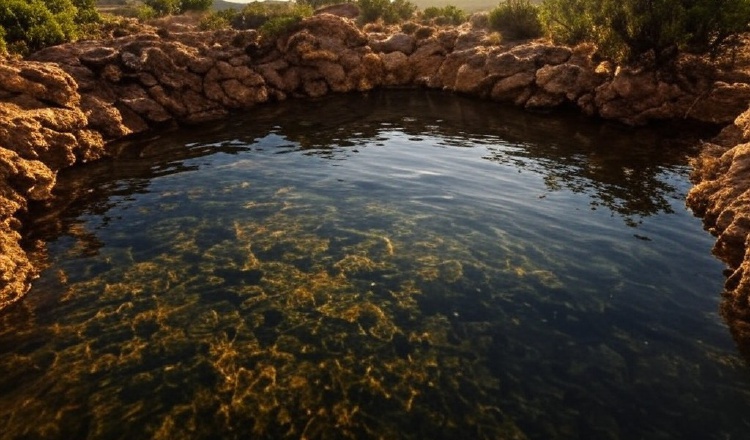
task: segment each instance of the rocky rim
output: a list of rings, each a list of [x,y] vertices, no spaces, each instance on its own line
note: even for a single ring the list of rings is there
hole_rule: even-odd
[[[669,70],[622,68],[598,59],[593,45],[570,48],[538,40],[498,44],[485,27],[469,24],[456,27],[421,27],[409,35],[398,28],[358,28],[352,20],[325,12],[307,19],[286,34],[270,41],[254,31],[224,30],[200,32],[185,26],[152,28],[120,38],[72,43],[45,49],[24,60],[0,59],[0,309],[22,297],[38,272],[20,244],[22,221],[27,218],[29,204],[51,200],[58,170],[114,154],[108,146],[111,141],[164,126],[212,120],[268,102],[385,87],[423,87],[461,93],[529,109],[573,107],[590,116],[636,125],[662,120],[690,120],[725,126],[720,135],[704,145],[702,155],[694,161],[694,186],[686,202],[704,221],[706,228],[717,237],[714,253],[730,266],[722,311],[742,351],[750,357],[750,209],[750,75],[740,68],[722,69],[718,63],[682,54]]]

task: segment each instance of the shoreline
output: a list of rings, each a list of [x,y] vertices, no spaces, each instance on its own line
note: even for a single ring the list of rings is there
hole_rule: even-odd
[[[384,32],[363,32],[349,19],[323,13],[304,20],[289,33],[269,42],[254,31],[219,30],[174,32],[163,29],[108,40],[76,42],[45,49],[24,60],[0,59],[0,305],[0,309],[22,298],[38,271],[21,245],[22,222],[30,204],[51,200],[57,171],[112,155],[110,142],[165,127],[220,119],[230,113],[251,111],[255,105],[295,98],[317,97],[332,93],[363,92],[377,88],[404,87],[436,89],[531,109],[574,108],[588,116],[635,125],[661,121],[685,120],[725,127],[720,135],[705,144],[701,156],[694,160],[694,186],[686,202],[717,240],[713,253],[730,267],[722,311],[743,354],[750,355],[750,257],[748,241],[750,227],[750,74],[721,70],[699,58],[682,55],[670,72],[622,68],[597,60],[593,46],[584,45],[572,48],[536,41],[497,45],[489,42],[487,30],[469,26],[432,28],[406,35],[395,28]]]

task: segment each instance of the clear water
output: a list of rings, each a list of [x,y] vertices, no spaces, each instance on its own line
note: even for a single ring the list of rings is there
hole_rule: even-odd
[[[0,437],[4,439],[260,438],[517,439],[740,439],[750,432],[750,376],[717,312],[723,267],[709,253],[713,241],[682,203],[688,187],[685,143],[674,142],[675,132],[635,130],[583,121],[576,117],[534,115],[449,95],[392,91],[269,105],[224,122],[121,144],[122,159],[91,164],[61,176],[60,194],[72,202],[50,207],[33,227],[32,239],[46,242],[39,256],[50,265],[25,300],[0,313]]]

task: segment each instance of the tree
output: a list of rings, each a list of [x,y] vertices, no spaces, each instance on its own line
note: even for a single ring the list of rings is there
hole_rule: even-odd
[[[714,53],[734,35],[748,30],[750,19],[750,0],[543,0],[540,15],[547,31],[555,39],[571,44],[583,41],[592,41],[598,45],[601,52],[618,61],[632,62],[649,53],[657,64],[668,62],[680,51],[696,53]]]
[[[144,4],[154,10],[158,16],[182,14],[189,11],[204,11],[210,9],[213,3],[213,0],[145,0]]]

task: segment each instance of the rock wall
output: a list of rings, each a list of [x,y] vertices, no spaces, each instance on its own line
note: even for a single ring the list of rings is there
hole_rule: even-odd
[[[322,13],[303,22],[287,34],[269,42],[254,31],[171,32],[165,29],[109,40],[80,42],[53,47],[34,54],[29,60],[0,60],[0,284],[0,308],[21,297],[36,272],[19,243],[21,222],[31,201],[49,200],[58,169],[107,156],[107,141],[170,124],[187,124],[219,118],[231,111],[241,111],[269,101],[369,90],[378,87],[428,87],[470,95],[531,109],[573,107],[589,115],[634,124],[681,118],[726,125],[747,108],[750,101],[750,78],[718,70],[696,58],[684,57],[668,72],[616,68],[607,62],[597,62],[593,46],[570,48],[547,43],[495,44],[486,30],[470,27],[420,28],[410,35],[395,29],[364,33],[349,19]]]
[[[693,179],[695,183],[688,196],[687,203],[695,213],[703,218],[705,227],[718,238],[713,250],[715,255],[724,261],[729,267],[721,309],[722,314],[728,325],[740,350],[746,358],[750,360],[750,109],[736,118],[733,124],[727,126],[715,139],[704,145],[701,156],[693,161]]]

